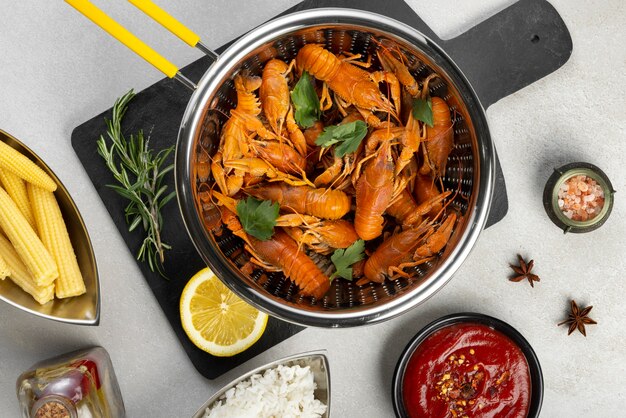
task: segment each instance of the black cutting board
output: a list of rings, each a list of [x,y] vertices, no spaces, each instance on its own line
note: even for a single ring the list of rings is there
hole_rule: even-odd
[[[566,62],[571,53],[572,44],[567,28],[554,8],[544,0],[522,0],[490,18],[456,38],[444,41],[438,38],[407,4],[400,0],[381,1],[373,0],[307,0],[284,13],[320,7],[345,7],[373,11],[399,20],[419,30],[440,45],[465,73],[485,108],[505,96],[520,89],[554,71]],[[137,263],[146,280],[192,362],[201,374],[210,379],[215,378],[304,329],[271,317],[265,333],[253,347],[241,354],[228,358],[215,357],[196,348],[185,335],[180,322],[178,308],[179,298],[187,278],[205,266],[187,235],[177,204],[173,202],[164,208],[163,214],[166,221],[163,231],[164,240],[174,248],[167,254],[166,273],[173,279],[168,281],[150,271],[145,263]],[[175,144],[179,127],[190,93],[175,81],[164,79],[137,94],[131,103],[124,119],[123,132],[133,133],[140,129],[150,133],[150,144],[157,150]],[[123,214],[126,202],[106,185],[115,181],[96,151],[96,140],[105,130],[104,118],[111,118],[110,109],[74,129],[72,133],[72,145],[132,254],[136,254],[143,238],[139,230],[129,234]],[[498,161],[495,191],[487,224],[492,225],[504,217],[508,209],[506,190],[503,173]],[[181,72],[194,81],[199,80],[211,63],[209,57],[204,57],[183,68]],[[167,181],[173,190],[173,178]]]

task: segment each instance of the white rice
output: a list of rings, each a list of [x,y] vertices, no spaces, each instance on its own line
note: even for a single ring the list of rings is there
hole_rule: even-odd
[[[227,391],[210,407],[206,411],[204,418],[318,418],[325,413],[327,406],[313,397],[316,386],[313,375],[309,367],[294,366],[290,367],[280,365],[276,368],[267,370],[262,374],[256,374]]]

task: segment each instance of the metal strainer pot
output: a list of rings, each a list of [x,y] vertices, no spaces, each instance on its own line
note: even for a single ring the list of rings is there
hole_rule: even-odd
[[[243,298],[263,310],[282,319],[304,325],[331,327],[357,326],[392,318],[429,298],[449,280],[469,253],[486,221],[494,182],[494,151],[484,112],[475,93],[462,73],[450,58],[434,43],[412,28],[390,18],[367,12],[345,9],[319,9],[295,13],[279,18],[248,33],[227,49],[207,71],[200,81],[186,109],[179,134],[176,156],[176,183],[180,208],[190,236],[203,259],[227,286]],[[305,43],[321,43],[334,53],[348,52],[373,57],[374,69],[380,69],[374,55],[378,45],[372,38],[396,42],[410,60],[409,66],[416,77],[422,79],[435,70],[441,77],[431,88],[431,94],[445,98],[456,115],[454,129],[456,146],[449,158],[444,184],[447,189],[460,191],[452,204],[463,214],[447,247],[435,260],[413,269],[410,278],[360,286],[344,280],[334,280],[327,295],[321,301],[299,296],[295,285],[280,273],[269,273],[259,270],[248,276],[239,270],[248,259],[240,239],[225,231],[218,236],[212,228],[219,214],[212,205],[203,205],[198,198],[198,193],[211,187],[213,180],[199,181],[197,169],[216,150],[219,143],[220,129],[237,100],[232,77],[243,68],[255,75],[260,75],[264,62],[274,57],[290,62]]]
[[[218,57],[199,42],[199,38],[176,22],[147,0],[130,0],[191,45],[198,47],[216,59],[196,86],[178,72],[177,68],[165,60],[85,0],[65,0],[172,78],[176,78],[194,90],[184,114],[179,133],[175,161],[175,178],[180,210],[190,237],[202,258],[226,285],[245,300],[278,318],[307,326],[344,327],[368,324],[392,318],[423,302],[446,284],[468,255],[486,222],[494,186],[495,155],[484,112],[476,94],[463,74],[445,52],[432,41],[411,27],[385,16],[353,9],[326,8],[299,12],[278,18],[253,30],[239,39]],[[429,85],[431,95],[445,98],[455,116],[454,132],[455,147],[449,158],[443,182],[446,189],[459,192],[451,204],[460,214],[454,233],[444,251],[431,261],[410,271],[410,278],[360,286],[342,279],[334,280],[328,293],[320,300],[300,296],[296,285],[280,273],[270,273],[258,270],[249,275],[242,272],[241,268],[248,260],[242,241],[224,228],[217,228],[220,213],[214,206],[201,201],[198,193],[212,188],[213,180],[206,176],[206,164],[218,147],[221,128],[236,103],[236,94],[232,78],[243,69],[254,75],[260,75],[265,62],[274,57],[290,62],[305,43],[320,43],[335,54],[346,52],[372,58],[373,70],[381,69],[375,53],[380,43],[373,40],[394,42],[407,56],[412,73],[420,81],[434,71],[441,76]]]

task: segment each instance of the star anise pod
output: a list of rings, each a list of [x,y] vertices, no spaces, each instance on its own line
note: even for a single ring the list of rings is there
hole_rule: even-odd
[[[519,266],[509,265],[515,272],[518,275],[509,279],[509,280],[515,282],[519,282],[525,279],[527,279],[531,286],[534,287],[534,281],[540,282],[540,279],[537,275],[530,273],[534,266],[534,260],[532,260],[528,263],[525,262],[521,255],[518,254]]]
[[[559,323],[558,326],[565,324],[569,324],[568,336],[577,329],[586,337],[585,325],[596,324],[598,323],[587,316],[588,315],[593,306],[589,306],[585,308],[581,310],[573,299],[571,302],[571,311],[569,315],[568,314],[568,319]]]

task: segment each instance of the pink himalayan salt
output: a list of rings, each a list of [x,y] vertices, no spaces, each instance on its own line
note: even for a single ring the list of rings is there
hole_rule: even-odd
[[[585,221],[593,218],[599,214],[604,204],[604,193],[600,185],[593,179],[584,175],[577,175],[569,178],[560,185],[558,193],[558,206],[566,217],[575,221]]]

